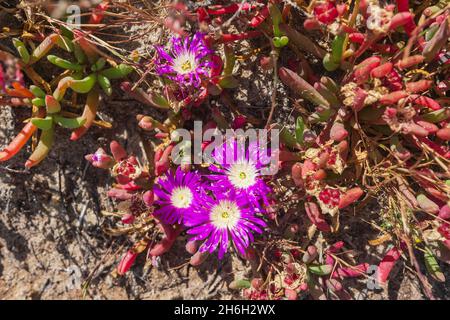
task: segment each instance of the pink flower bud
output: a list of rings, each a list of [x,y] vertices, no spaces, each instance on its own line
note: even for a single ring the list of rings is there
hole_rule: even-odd
[[[94,167],[105,169],[111,168],[114,164],[114,159],[105,152],[104,149],[100,148],[93,154],[89,154],[85,156],[85,159],[91,163]]]
[[[443,219],[444,220],[450,220],[450,207],[449,205],[445,205],[441,207],[439,211],[439,218]]]
[[[147,190],[143,195],[143,200],[147,207],[151,207],[153,205],[154,199],[154,194],[152,190]]]
[[[288,300],[297,300],[298,296],[296,291],[288,288],[286,288],[285,291],[285,295]]]
[[[188,241],[185,247],[187,252],[192,255],[196,253],[198,249],[198,242],[196,241]]]
[[[193,266],[198,266],[202,264],[205,261],[209,254],[207,253],[209,252],[203,252],[197,251],[190,259],[190,264]]]
[[[131,199],[133,195],[127,191],[122,189],[112,188],[107,193],[108,197],[114,198],[120,200],[127,200]]]
[[[330,138],[335,141],[339,141],[338,142],[343,140],[348,136],[348,132],[345,128],[343,124],[344,123],[338,122],[336,120],[332,126],[330,132]]]
[[[263,56],[260,60],[260,65],[263,70],[268,71],[273,69],[273,63],[272,58],[267,56]]]

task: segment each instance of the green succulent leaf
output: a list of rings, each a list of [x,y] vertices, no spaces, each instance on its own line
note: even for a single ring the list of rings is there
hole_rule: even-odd
[[[59,115],[55,115],[54,118],[55,123],[56,123],[60,126],[69,129],[76,129],[84,125],[86,121],[86,118],[82,117],[72,118],[66,118]]]
[[[46,93],[40,88],[38,86],[32,85],[30,87],[30,91],[32,92],[35,97],[40,98],[45,98]]]
[[[30,62],[30,54],[27,49],[24,43],[18,39],[16,38],[15,37],[12,41],[14,46],[17,50],[22,60],[27,64]]]
[[[64,69],[76,71],[81,71],[83,70],[83,66],[80,65],[58,57],[53,55],[48,55],[47,57],[48,61],[57,66]]]
[[[438,263],[438,262],[433,253],[428,247],[425,247],[425,251],[424,255],[425,265],[427,270],[433,278],[437,281],[441,282],[445,282],[445,277]]]
[[[246,289],[251,287],[251,283],[249,280],[245,279],[238,279],[240,280],[235,280],[230,283],[229,288],[233,290],[237,290]]]
[[[325,276],[331,274],[332,270],[332,266],[330,265],[309,265],[307,270],[316,275],[323,276]]]
[[[98,82],[101,88],[102,88],[106,95],[110,96],[112,93],[112,88],[110,80],[106,77],[100,74],[98,76]]]
[[[45,105],[45,99],[41,98],[35,98],[31,100],[32,104],[35,106],[40,107],[44,107]]]
[[[296,141],[301,145],[303,144],[304,140],[304,136],[305,124],[302,117],[300,115],[296,120],[296,124],[295,133]]]
[[[79,80],[72,80],[69,86],[71,89],[78,93],[84,94],[90,92],[94,86],[97,81],[97,77],[96,74],[91,74],[89,75],[83,79]]]
[[[35,126],[44,131],[48,130],[52,128],[53,121],[53,117],[52,116],[48,116],[45,118],[32,118],[31,121]]]

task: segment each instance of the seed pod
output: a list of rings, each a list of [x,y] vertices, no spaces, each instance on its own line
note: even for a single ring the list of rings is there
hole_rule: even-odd
[[[339,202],[338,209],[342,209],[357,201],[363,194],[364,193],[362,189],[358,187],[356,187],[346,191],[341,197]]]
[[[424,57],[423,55],[413,55],[401,60],[396,63],[396,67],[401,70],[407,69],[413,66],[415,66],[423,62],[425,58]]]
[[[273,59],[271,57],[267,56],[262,56],[260,60],[260,65],[263,70],[267,71],[272,70],[274,65],[273,63]]]

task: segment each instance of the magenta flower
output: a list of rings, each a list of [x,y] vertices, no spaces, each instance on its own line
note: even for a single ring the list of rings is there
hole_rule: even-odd
[[[154,192],[157,197],[155,205],[159,208],[155,210],[154,215],[159,218],[165,223],[171,224],[176,223],[183,223],[186,216],[196,210],[199,195],[201,191],[201,187],[200,178],[198,174],[190,172],[183,172],[179,166],[175,173],[171,172],[164,177],[160,178],[154,188]]]
[[[156,60],[156,71],[160,76],[164,76],[170,80],[185,87],[192,87],[199,88],[203,78],[208,77],[210,73],[213,63],[209,58],[212,52],[207,46],[205,42],[205,36],[201,33],[196,33],[191,40],[188,38],[183,38],[173,37],[171,41],[171,48],[167,51],[161,46],[156,46],[158,56]]]
[[[228,249],[230,242],[240,254],[245,255],[246,250],[254,240],[253,232],[262,234],[262,227],[266,226],[265,222],[260,218],[255,215],[254,210],[251,210],[247,201],[242,198],[237,198],[219,193],[215,195],[216,200],[205,194],[201,195],[200,209],[187,216],[185,223],[186,226],[191,227],[186,233],[193,235],[191,241],[204,241],[198,251],[213,253],[218,247],[218,256],[221,260]]]
[[[256,207],[262,210],[261,201],[268,207],[269,201],[267,195],[271,193],[271,189],[262,178],[261,169],[264,167],[262,159],[267,156],[263,154],[264,151],[255,143],[251,143],[247,149],[239,155],[238,144],[235,139],[233,142],[228,142],[220,148],[215,148],[214,157],[219,166],[213,164],[208,168],[214,173],[207,176],[210,180],[214,181],[209,188],[215,193],[235,193],[238,198],[242,198],[249,202],[252,206]]]

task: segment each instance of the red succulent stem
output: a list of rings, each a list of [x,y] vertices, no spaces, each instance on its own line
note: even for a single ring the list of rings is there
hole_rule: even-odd
[[[213,9],[207,8],[206,11],[209,15],[218,15],[231,14],[235,13],[239,10],[246,11],[250,11],[256,8],[256,6],[255,5],[251,5],[248,3],[243,3],[242,5],[238,4],[232,4],[228,6],[217,6],[217,7]]]
[[[227,43],[235,41],[245,40],[246,39],[255,38],[263,35],[263,33],[259,31],[247,31],[249,32],[244,32],[237,34],[222,34],[221,39],[220,37],[219,42],[223,43]]]

